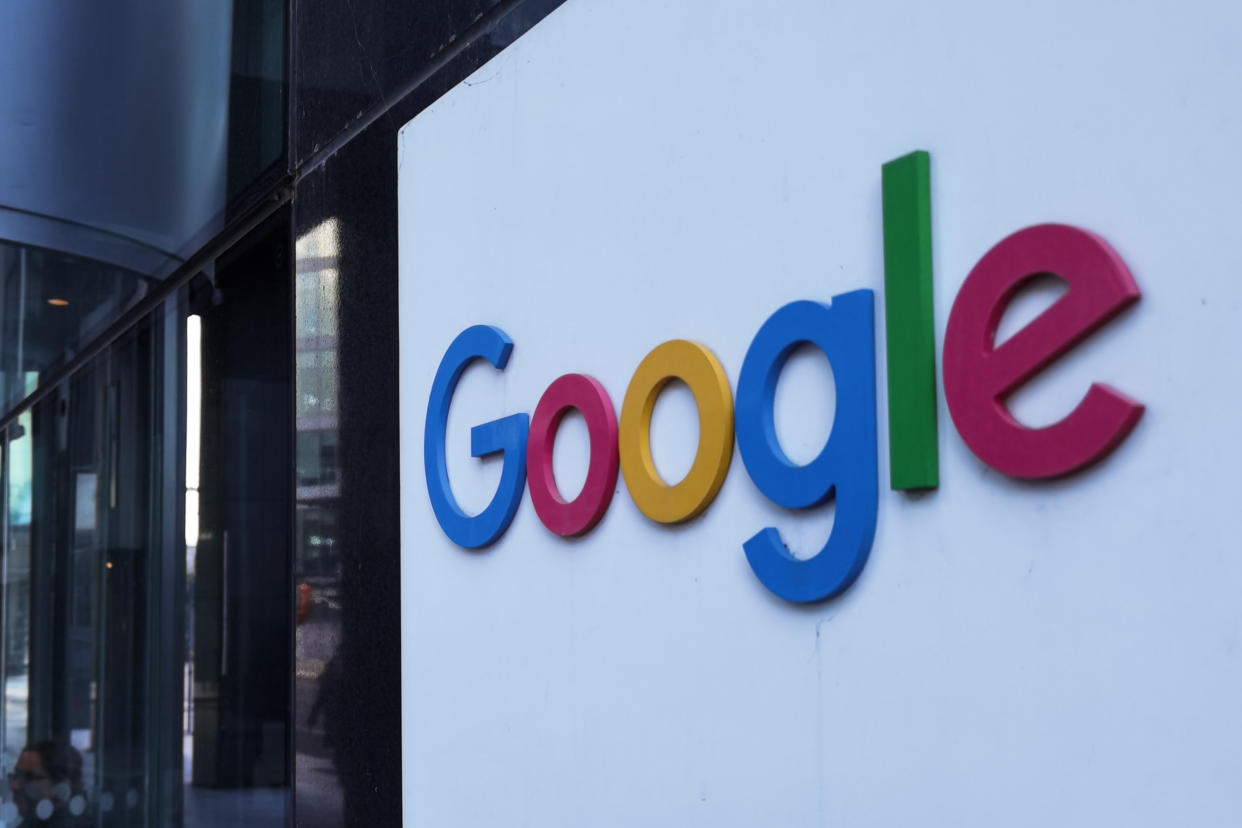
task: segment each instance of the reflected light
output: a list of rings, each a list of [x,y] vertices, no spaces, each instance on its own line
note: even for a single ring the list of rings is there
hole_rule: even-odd
[[[338,267],[340,249],[338,221],[333,217],[316,225],[297,239],[295,244],[297,283],[295,288],[296,300],[296,327],[298,339],[320,337],[336,337],[336,323]],[[303,346],[298,350],[307,351]]]
[[[308,260],[326,260],[334,262],[339,256],[339,225],[336,218],[329,218],[316,225],[299,237],[295,243],[295,249],[296,259],[300,261]],[[318,269],[318,265],[313,269]]]
[[[186,320],[186,364],[187,386],[186,425],[186,477],[185,543],[188,549],[197,546],[199,531],[199,510],[198,495],[200,470],[201,410],[202,403],[201,352],[201,316],[189,315]]]
[[[50,305],[58,307],[64,307],[70,304],[67,299],[59,298],[51,298],[46,301]]]

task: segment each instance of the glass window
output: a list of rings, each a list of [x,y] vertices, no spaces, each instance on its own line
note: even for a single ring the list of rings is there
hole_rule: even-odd
[[[38,387],[40,377],[65,365],[85,345],[104,331],[118,316],[146,294],[152,281],[132,271],[59,251],[0,241],[0,409],[12,406]]]
[[[210,291],[190,287],[165,302],[9,423],[4,433],[4,488],[0,759],[9,778],[0,803],[0,826],[38,822],[49,813],[56,824],[123,826],[285,826],[291,801],[293,446],[292,272],[279,269],[289,242],[288,220],[279,216],[216,262]]]

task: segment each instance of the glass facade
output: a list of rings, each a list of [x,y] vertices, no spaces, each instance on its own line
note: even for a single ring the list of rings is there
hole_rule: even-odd
[[[83,346],[92,343],[124,310],[139,302],[155,281],[138,273],[110,264],[29,245],[0,241],[0,294],[3,298],[0,323],[0,397],[6,405],[14,405],[39,387],[39,378],[64,367]]]
[[[51,0],[0,10],[0,548],[0,760],[8,779],[0,795],[0,828],[32,824],[112,826],[398,825],[401,820],[396,252],[396,129],[558,5],[560,0],[310,3],[277,0],[88,4]]]
[[[290,366],[288,280],[251,278],[286,251],[287,221],[278,218],[214,264],[214,280],[192,280],[46,392],[7,424],[4,456],[7,487],[4,544],[2,760],[9,772],[38,751],[71,751],[78,770],[63,780],[68,796],[28,797],[21,778],[13,778],[0,817],[7,825],[36,816],[41,800],[89,825],[215,825],[226,819],[250,825],[284,825],[289,806],[290,540]],[[49,755],[36,760],[46,771],[54,761]]]
[[[2,684],[4,688],[3,763],[7,769],[23,769],[37,778],[25,779],[11,771],[7,800],[0,808],[4,824],[36,820],[40,813],[103,825],[168,824],[181,810],[181,789],[166,775],[149,773],[151,768],[176,767],[182,749],[174,731],[165,726],[182,708],[181,662],[170,654],[183,652],[184,569],[177,557],[164,553],[177,545],[168,528],[181,523],[180,501],[167,497],[183,464],[165,462],[164,452],[182,443],[175,411],[182,373],[177,362],[184,340],[175,301],[168,301],[53,388],[6,426],[4,471],[9,494],[5,518]]]

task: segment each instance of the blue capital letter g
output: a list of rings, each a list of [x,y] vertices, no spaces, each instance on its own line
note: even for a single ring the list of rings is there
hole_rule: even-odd
[[[494,326],[476,325],[461,332],[449,346],[437,370],[433,383],[426,415],[424,443],[424,465],[429,496],[437,519],[446,535],[458,545],[470,549],[483,547],[494,542],[506,531],[519,506],[526,482],[526,447],[529,424],[528,414],[515,414],[474,427],[471,432],[471,456],[480,457],[499,451],[505,453],[498,490],[487,507],[479,515],[469,516],[461,509],[452,493],[447,471],[445,438],[449,408],[458,382],[466,367],[475,359],[486,359],[497,369],[504,370],[513,347],[513,341],[506,333]]]

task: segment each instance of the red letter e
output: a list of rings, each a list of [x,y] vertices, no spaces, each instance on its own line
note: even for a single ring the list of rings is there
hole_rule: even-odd
[[[1045,478],[1068,474],[1104,457],[1124,440],[1144,412],[1142,405],[1108,386],[1096,383],[1071,413],[1050,427],[1031,429],[1016,421],[1004,405],[1005,398],[1142,295],[1126,265],[1107,242],[1095,234],[1071,226],[1050,224],[1030,227],[1014,233],[990,249],[968,275],[954,303],[947,327],[943,358],[946,401],[955,424],[964,441],[981,460],[1001,472],[1020,478]],[[1007,305],[1027,279],[1050,272],[1068,283],[1068,291],[1041,315],[999,347],[995,347],[995,334]]]

